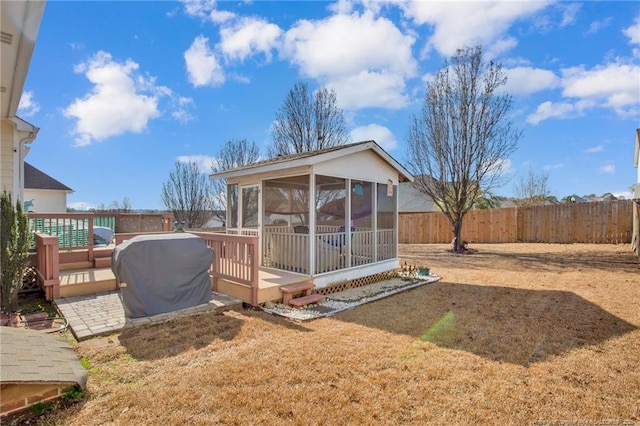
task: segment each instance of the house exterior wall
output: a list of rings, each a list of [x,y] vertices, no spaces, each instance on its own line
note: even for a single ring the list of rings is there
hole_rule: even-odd
[[[29,189],[25,187],[24,194],[24,201],[33,200],[33,205],[28,209],[30,211],[41,213],[66,213],[67,195],[65,191],[53,190]]]
[[[382,183],[392,180],[394,185],[398,185],[398,172],[373,152],[368,150],[344,156],[317,164],[313,167],[314,173],[323,175],[360,180]]]
[[[14,162],[15,158],[14,147],[14,126],[7,120],[2,120],[0,132],[1,143],[0,148],[0,191],[7,190],[5,191],[15,194],[14,181]],[[11,199],[15,198],[14,194]]]

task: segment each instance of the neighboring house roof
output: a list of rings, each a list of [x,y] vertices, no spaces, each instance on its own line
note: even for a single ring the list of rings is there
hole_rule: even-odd
[[[367,150],[371,150],[399,172],[401,182],[409,182],[413,181],[413,176],[374,141],[370,140],[345,145],[341,145],[325,149],[276,157],[249,165],[216,173],[210,175],[211,178],[225,178],[243,176],[275,170],[280,170],[284,167],[295,167],[311,165],[337,158],[347,155]]]
[[[31,165],[25,161],[24,164],[24,176],[25,178],[24,189],[58,190],[68,192],[74,192],[71,188],[67,186]]]
[[[423,212],[436,211],[438,210],[434,203],[432,198],[416,189],[411,181],[399,184],[399,207],[398,211],[401,213],[416,212]]]
[[[573,202],[571,203],[587,203],[592,201],[589,199],[590,198],[578,196],[577,194],[573,194],[567,197]]]
[[[498,204],[499,208],[513,208],[518,206],[516,201],[515,200],[511,198],[501,197],[496,197]]]

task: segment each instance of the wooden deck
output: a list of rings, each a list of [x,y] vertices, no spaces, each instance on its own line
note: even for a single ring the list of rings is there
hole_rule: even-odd
[[[66,270],[60,271],[60,297],[68,297],[83,296],[118,289],[115,278],[111,268],[85,268],[74,270]],[[267,301],[278,300],[283,297],[279,287],[309,281],[310,277],[305,275],[271,269],[259,268],[259,288],[258,292],[259,304]],[[250,303],[250,287],[245,285],[218,279],[218,292]]]
[[[295,284],[311,280],[311,277],[306,275],[261,267],[258,272],[259,281],[258,294],[258,304],[282,299],[283,295],[280,289],[281,286]],[[239,299],[246,303],[250,303],[251,299],[251,290],[250,286],[229,281],[222,279],[218,279],[217,286],[217,291]]]

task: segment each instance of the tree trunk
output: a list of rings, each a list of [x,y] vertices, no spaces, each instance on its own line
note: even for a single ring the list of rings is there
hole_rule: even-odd
[[[458,218],[453,221],[452,226],[453,238],[452,245],[452,249],[454,253],[463,253],[465,250],[465,245],[461,238],[462,218]]]

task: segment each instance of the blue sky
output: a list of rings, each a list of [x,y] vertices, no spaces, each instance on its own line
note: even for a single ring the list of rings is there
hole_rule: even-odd
[[[265,154],[276,111],[293,85],[303,79],[314,89],[323,85],[335,90],[354,141],[374,139],[401,163],[405,159],[407,130],[412,114],[419,111],[426,82],[459,47],[482,45],[486,58],[501,62],[509,80],[504,89],[515,97],[511,120],[525,131],[517,150],[508,160],[510,181],[493,192],[510,197],[518,180],[530,170],[548,173],[551,192],[557,196],[612,193],[627,195],[637,176],[632,160],[636,128],[640,127],[640,3],[633,1],[574,2],[534,1],[503,2],[349,1],[328,2],[266,1],[120,1],[49,1],[46,6],[18,114],[41,129],[26,161],[74,189],[67,202],[74,208],[88,208],[129,198],[133,209],[164,209],[159,193],[176,161],[198,161],[206,171],[226,140],[246,138],[257,143]]]

